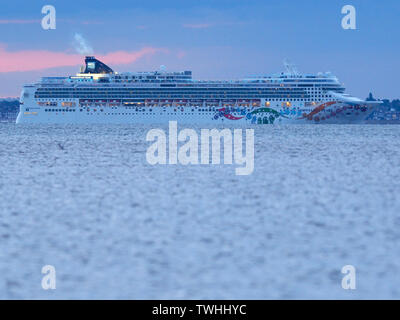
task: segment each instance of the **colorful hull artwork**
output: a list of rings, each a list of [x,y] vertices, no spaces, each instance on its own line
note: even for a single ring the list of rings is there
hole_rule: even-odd
[[[213,117],[216,120],[222,117],[231,120],[238,120],[245,119],[249,121],[253,124],[274,124],[275,120],[281,117],[283,118],[287,118],[285,115],[281,114],[275,110],[271,108],[264,108],[264,107],[249,111],[245,109],[237,108],[223,108],[219,109],[217,114]]]
[[[257,108],[249,110],[245,108],[241,108],[229,107],[218,109],[218,112],[214,115],[213,119],[216,120],[226,119],[231,120],[244,120],[253,124],[273,124],[277,122],[286,123],[295,123],[309,122],[316,123],[345,123],[352,122],[357,123],[361,122],[373,111],[374,107],[366,105],[351,105],[335,101],[331,101],[318,105],[308,113],[303,111],[302,108],[283,108],[279,111],[272,108],[265,107]]]

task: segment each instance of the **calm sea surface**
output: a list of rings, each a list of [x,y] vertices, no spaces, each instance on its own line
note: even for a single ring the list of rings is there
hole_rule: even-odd
[[[255,170],[250,176],[235,176],[235,165],[184,166],[180,165],[151,166],[146,161],[145,153],[149,143],[144,140],[149,126],[17,126],[13,124],[0,124],[0,299],[50,298],[104,299],[113,298],[144,299],[257,299],[278,298],[289,299],[312,298],[400,298],[400,125],[347,125],[255,126]],[[56,289],[44,291],[41,286],[43,265],[53,265],[56,269]],[[356,290],[343,290],[341,267],[349,264],[356,268]]]

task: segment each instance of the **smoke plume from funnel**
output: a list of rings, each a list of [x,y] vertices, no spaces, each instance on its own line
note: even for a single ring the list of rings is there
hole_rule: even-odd
[[[87,42],[83,37],[81,34],[75,33],[74,36],[74,45],[75,49],[79,54],[86,55],[92,55],[93,53],[93,49]]]

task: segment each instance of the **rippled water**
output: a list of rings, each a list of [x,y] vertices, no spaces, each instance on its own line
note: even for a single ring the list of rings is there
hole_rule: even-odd
[[[1,124],[0,132],[0,298],[89,298],[176,299],[213,298],[217,299],[316,298],[400,298],[400,168],[400,126],[356,125],[255,126],[255,170],[251,176],[235,176],[233,165],[207,166],[150,166],[145,159],[147,126],[16,126],[12,124]],[[56,266],[57,289],[45,291],[41,287],[41,267],[48,264]],[[341,289],[341,268],[348,264],[355,265],[357,290]]]

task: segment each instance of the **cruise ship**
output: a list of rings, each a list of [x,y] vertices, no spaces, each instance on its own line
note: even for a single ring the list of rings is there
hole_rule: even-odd
[[[181,123],[200,124],[233,124],[322,123],[362,123],[374,110],[379,103],[375,101],[367,101],[345,94],[345,88],[332,73],[300,74],[293,65],[285,62],[285,72],[272,75],[254,76],[239,80],[209,81],[192,79],[192,71],[168,72],[162,66],[159,71],[150,72],[118,73],[102,62],[92,56],[87,56],[79,73],[74,76],[62,77],[44,77],[38,83],[25,85],[20,95],[20,109],[16,123],[158,123],[162,123],[174,120]]]

